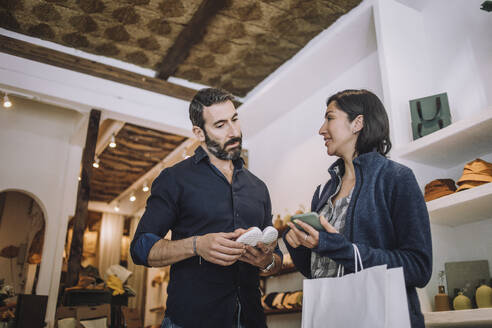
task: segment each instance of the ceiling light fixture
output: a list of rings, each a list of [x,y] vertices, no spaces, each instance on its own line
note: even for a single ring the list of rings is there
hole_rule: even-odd
[[[118,212],[120,211],[119,202],[117,202],[114,207],[114,209],[117,213]]]
[[[143,185],[143,189],[142,187],[143,192],[148,192],[149,190],[148,184],[146,180]]]
[[[136,199],[136,197],[134,193],[132,191],[132,195],[131,193],[129,200],[132,202],[134,202]]]
[[[92,164],[94,168],[99,168],[100,164],[99,166],[100,161],[97,155],[96,155],[94,159],[94,160],[93,164]]]
[[[7,109],[11,108],[12,107],[12,103],[9,98],[7,94],[5,94],[3,98],[3,107]]]
[[[110,148],[115,148],[117,145],[115,140],[115,136],[116,135],[112,134],[111,139],[109,145]]]

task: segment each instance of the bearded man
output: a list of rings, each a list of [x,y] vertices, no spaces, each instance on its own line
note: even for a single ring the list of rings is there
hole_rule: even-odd
[[[255,327],[267,327],[261,303],[259,287],[259,271],[274,273],[280,269],[282,262],[281,252],[275,242],[271,245],[259,244],[255,248],[240,243],[235,240],[250,227],[264,228],[272,225],[271,204],[268,189],[264,183],[243,166],[244,162],[241,158],[242,136],[237,112],[233,103],[233,96],[224,90],[209,88],[198,91],[189,106],[190,119],[193,125],[192,131],[201,144],[196,150],[194,156],[163,170],[153,183],[151,194],[148,199],[146,209],[140,221],[131,245],[131,256],[136,264],[155,267],[171,265],[166,312],[162,327]],[[170,229],[172,233],[171,241],[163,238]]]

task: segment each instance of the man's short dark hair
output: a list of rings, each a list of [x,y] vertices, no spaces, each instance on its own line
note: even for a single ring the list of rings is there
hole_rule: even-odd
[[[347,113],[350,123],[359,115],[363,115],[363,127],[358,137],[356,144],[356,152],[359,155],[375,150],[385,157],[391,149],[392,145],[390,139],[389,122],[387,114],[383,104],[379,98],[373,93],[367,90],[352,90],[348,89],[337,93],[331,96],[326,102],[327,106],[334,101],[339,109]]]
[[[189,113],[190,119],[193,125],[204,129],[204,124],[203,111],[204,107],[207,107],[216,104],[225,102],[229,100],[234,102],[234,96],[230,93],[222,89],[214,88],[205,88],[198,91],[192,100],[189,107]]]

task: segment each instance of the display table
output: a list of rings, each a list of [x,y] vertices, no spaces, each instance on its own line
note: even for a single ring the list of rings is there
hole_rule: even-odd
[[[128,294],[113,296],[111,290],[103,289],[105,290],[89,289],[74,289],[65,291],[63,298],[63,306],[92,306],[104,304],[111,304],[111,328],[124,327],[124,322],[121,307],[128,305]]]

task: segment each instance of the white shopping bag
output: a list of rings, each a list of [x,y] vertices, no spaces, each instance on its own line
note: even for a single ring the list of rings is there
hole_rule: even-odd
[[[386,324],[384,327],[411,328],[409,313],[406,290],[405,286],[403,268],[401,267],[388,269],[386,272]]]
[[[397,328],[410,328],[410,322],[402,268],[389,269],[384,265],[363,269],[358,247],[354,244],[355,269],[356,273],[332,278],[305,279],[303,285],[302,328],[334,327],[355,328],[382,328],[386,327]],[[361,265],[361,271],[358,270],[358,261]]]

